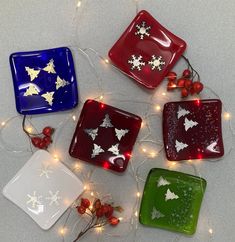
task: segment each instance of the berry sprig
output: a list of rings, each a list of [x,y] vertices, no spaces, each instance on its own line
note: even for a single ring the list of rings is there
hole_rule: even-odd
[[[200,76],[197,71],[193,68],[188,59],[184,56],[182,56],[187,63],[188,64],[188,68],[183,71],[182,75],[178,78],[176,73],[174,72],[169,72],[167,76],[168,82],[167,86],[167,90],[170,91],[177,89],[175,88],[180,88],[181,90],[181,95],[183,98],[188,96],[189,94],[194,95],[194,94],[198,94],[202,91],[204,87],[202,83],[200,81]],[[193,80],[197,79],[196,80],[196,81]]]
[[[52,134],[54,133],[54,129],[53,128],[48,126],[43,128],[42,132],[40,133],[33,133],[29,132],[25,126],[26,118],[26,116],[25,115],[23,119],[22,126],[23,130],[29,138],[34,147],[35,147],[39,149],[47,149],[52,142]]]
[[[119,212],[123,212],[123,211],[122,207],[118,206],[114,207],[113,204],[106,203],[102,204],[100,199],[95,199],[92,204],[89,199],[85,198],[81,198],[80,205],[76,207],[77,211],[80,215],[84,215],[85,214],[90,218],[87,224],[83,230],[81,231],[73,242],[75,242],[79,240],[82,236],[90,230],[96,228],[101,228],[107,225],[116,226],[119,224],[120,220],[116,217],[115,218],[114,213],[115,211]]]

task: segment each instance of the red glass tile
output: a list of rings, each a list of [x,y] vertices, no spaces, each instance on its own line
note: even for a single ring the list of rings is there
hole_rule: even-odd
[[[165,104],[163,112],[163,132],[166,155],[168,160],[176,160],[174,161],[193,159],[198,159],[217,158],[223,156],[224,152],[221,125],[221,114],[222,104],[220,100],[214,99],[209,100],[199,100],[176,102],[172,102]]]
[[[105,169],[109,169],[118,172],[123,172],[127,168],[128,162],[131,156],[131,153],[141,126],[142,119],[135,115],[108,105],[92,100],[87,100],[84,105],[71,143],[69,152],[72,157],[77,158],[102,167]]]
[[[156,21],[148,12],[143,10],[137,14],[137,15],[119,39],[114,45],[109,52],[109,56],[112,62],[122,71],[144,86],[152,89],[158,86],[172,68],[183,53],[186,48],[186,43],[184,41],[173,34]]]

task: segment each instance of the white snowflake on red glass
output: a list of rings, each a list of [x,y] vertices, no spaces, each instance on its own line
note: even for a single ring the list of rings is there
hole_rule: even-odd
[[[151,69],[153,70],[158,69],[156,70],[161,71],[163,66],[166,64],[163,60],[163,57],[161,56],[152,55],[152,59],[147,63],[151,65]]]
[[[140,24],[142,25],[137,24],[136,26],[137,32],[136,30],[135,35],[138,35],[139,36],[142,41],[146,35],[148,38],[150,35],[149,31],[151,30],[151,27],[146,25],[146,22],[144,21]]]
[[[140,54],[138,57],[134,55],[133,56],[132,54],[131,59],[128,60],[128,63],[131,64],[131,70],[133,70],[138,69],[136,70],[141,71],[143,65],[144,66],[145,66],[145,62],[142,61],[142,57],[143,58]]]

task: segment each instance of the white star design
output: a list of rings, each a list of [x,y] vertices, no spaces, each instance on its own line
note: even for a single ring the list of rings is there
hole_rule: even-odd
[[[42,196],[38,196],[36,195],[36,191],[33,191],[33,195],[27,194],[27,197],[30,199],[25,203],[30,204],[32,204],[32,208],[34,208],[39,205],[41,205],[40,198],[41,200]]]
[[[46,197],[46,200],[50,200],[49,206],[50,204],[50,206],[54,204],[58,206],[59,204],[58,200],[62,199],[61,198],[59,195],[58,197],[59,191],[57,191],[54,193],[51,191],[49,191],[50,197]]]

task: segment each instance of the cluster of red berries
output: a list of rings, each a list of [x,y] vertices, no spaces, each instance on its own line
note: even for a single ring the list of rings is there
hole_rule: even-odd
[[[194,95],[195,93],[198,94],[202,91],[204,87],[202,83],[199,81],[193,81],[193,74],[189,69],[185,69],[182,74],[182,75],[178,80],[177,75],[175,72],[169,72],[167,76],[168,81],[167,90],[170,91],[174,90],[176,88],[180,88],[181,90],[181,96],[183,97],[187,97],[189,94]]]
[[[109,224],[113,226],[115,226],[120,222],[119,219],[114,216],[113,217],[114,210],[121,212],[123,208],[119,207],[114,207],[110,204],[104,203],[103,205],[100,200],[101,199],[96,199],[91,207],[91,202],[87,198],[83,198],[82,197],[80,206],[77,206],[77,210],[79,214],[84,214],[88,212],[89,214],[91,213],[92,215],[97,217],[97,219],[106,219],[107,224]]]
[[[43,129],[41,134],[33,135],[33,137],[31,137],[31,141],[34,146],[39,149],[47,149],[50,144],[52,143],[52,139],[51,137],[54,131],[54,129],[50,127],[47,127],[43,128]]]

